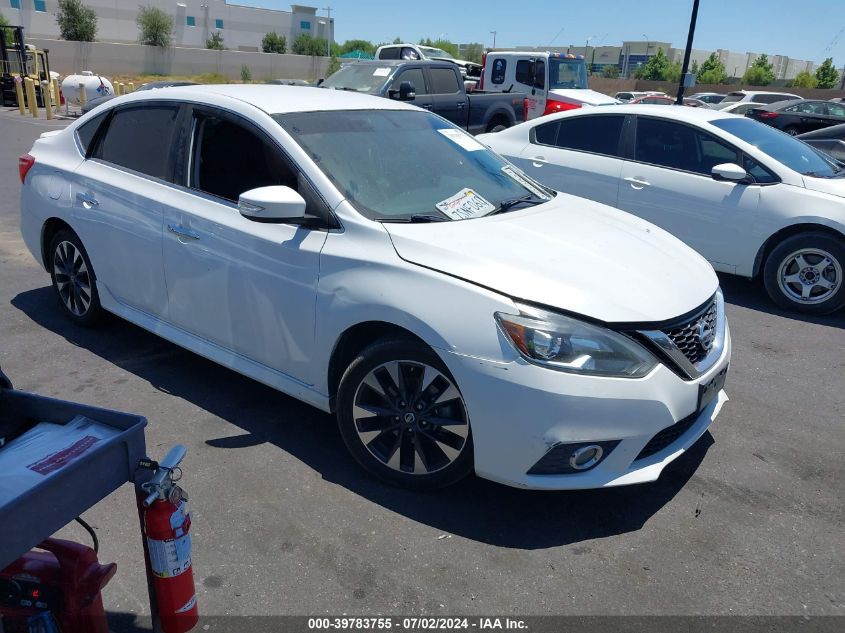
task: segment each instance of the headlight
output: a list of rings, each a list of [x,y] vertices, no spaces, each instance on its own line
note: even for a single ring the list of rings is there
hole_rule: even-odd
[[[494,315],[502,330],[522,356],[531,363],[573,373],[600,376],[638,378],[645,376],[658,364],[657,359],[635,341],[622,334],[559,314],[523,305],[517,304],[522,314],[514,315],[498,312]]]

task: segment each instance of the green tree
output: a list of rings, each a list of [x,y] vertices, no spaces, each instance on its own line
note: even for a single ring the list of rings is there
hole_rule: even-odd
[[[55,15],[62,39],[70,41],[95,41],[97,29],[97,16],[94,10],[83,5],[81,0],[58,0],[58,11]]]
[[[770,84],[775,78],[775,74],[773,70],[773,66],[768,60],[767,55],[761,54],[746,71],[742,79],[744,84],[756,86],[765,86]]]
[[[243,83],[250,83],[252,80],[252,74],[250,68],[246,64],[242,64],[241,69],[241,79]]]
[[[5,39],[10,46],[13,41],[13,31],[10,29],[4,29]],[[0,28],[11,25],[2,13],[0,13]]]
[[[141,32],[139,40],[142,44],[166,48],[171,45],[173,37],[173,21],[170,15],[158,8],[140,6],[136,21]]]
[[[819,82],[817,78],[807,70],[803,70],[798,73],[792,82],[792,87],[807,88],[816,88]]]
[[[263,52],[268,53],[285,54],[287,47],[287,41],[285,36],[280,36],[275,32],[268,32],[263,38],[261,44]]]
[[[330,59],[330,61],[326,71],[325,76],[327,78],[329,77],[340,69],[341,65],[335,54],[333,54]]]
[[[419,41],[419,45],[438,48],[445,51],[457,59],[460,55],[458,46],[452,42],[444,39],[433,40],[429,38],[424,38]]]
[[[220,32],[218,31],[211,34],[211,36],[207,39],[206,44],[206,49],[219,50],[224,50],[223,38]]]
[[[605,65],[602,69],[601,73],[602,77],[607,78],[618,78],[620,75],[620,70],[618,65]]]
[[[815,76],[819,88],[829,89],[837,87],[839,80],[839,74],[833,64],[833,59],[828,57],[816,71]]]
[[[701,84],[720,84],[727,83],[728,79],[727,73],[723,64],[716,53],[714,51],[700,66],[697,75],[697,82]]]
[[[692,64],[690,65],[689,72],[693,75],[697,76],[699,72],[699,64],[697,60],[693,60]]]
[[[464,54],[464,59],[481,65],[484,48],[482,43],[471,43],[466,46]]]
[[[341,55],[355,51],[363,51],[374,56],[377,49],[377,46],[370,41],[358,39],[351,40],[347,40],[338,48],[337,53]]]
[[[292,53],[300,55],[309,55],[311,50],[313,39],[308,33],[299,33],[292,43],[291,48]]]
[[[403,40],[399,37],[398,36],[393,40],[392,44],[399,44],[403,43]]]
[[[666,80],[666,76],[670,71],[672,64],[661,48],[660,48],[654,56],[650,57],[648,61],[645,65],[641,66],[635,71],[634,76],[638,79],[654,81],[659,81]]]
[[[673,83],[677,83],[680,81],[682,73],[682,66],[680,62],[672,62],[669,66],[665,71],[662,80],[667,81]]]

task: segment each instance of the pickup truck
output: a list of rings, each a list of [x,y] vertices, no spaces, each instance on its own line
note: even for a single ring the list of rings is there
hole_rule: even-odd
[[[497,92],[489,93],[478,91],[467,92],[458,67],[453,62],[426,60],[378,60],[356,62],[345,65],[321,84],[322,88],[360,92],[407,102],[435,113],[473,134],[500,131],[526,120],[525,102],[526,94]]]

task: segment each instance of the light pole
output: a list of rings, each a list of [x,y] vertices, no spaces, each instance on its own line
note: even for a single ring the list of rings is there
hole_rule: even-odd
[[[496,39],[497,31],[494,30],[489,32],[493,35],[493,44],[492,48],[496,49]]]
[[[327,56],[331,58],[332,25],[331,16],[332,6],[328,6],[321,9],[327,12]]]
[[[650,39],[647,34],[643,34],[643,37],[646,38],[647,44],[646,56],[649,57],[650,53],[651,45]]]
[[[693,0],[693,6],[685,52],[677,95],[676,102],[677,105],[683,105],[683,98],[685,86],[684,84],[688,71],[696,24],[699,6],[699,0]]]
[[[589,45],[590,41],[598,37],[594,35],[590,36],[586,39],[585,47],[584,56],[585,61],[587,58]],[[592,63],[588,68],[588,74],[592,74]],[[595,48],[593,51],[593,61],[595,56]]]

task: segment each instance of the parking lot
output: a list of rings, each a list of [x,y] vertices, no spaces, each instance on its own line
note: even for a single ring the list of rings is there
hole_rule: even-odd
[[[385,486],[366,475],[346,452],[333,418],[116,318],[99,330],[79,329],[60,313],[47,276],[26,251],[19,234],[17,159],[41,132],[63,126],[62,122],[33,121],[7,109],[0,113],[0,364],[18,389],[142,414],[148,418],[147,443],[151,457],[158,458],[176,441],[188,446],[183,482],[194,512],[194,571],[202,615],[357,614],[688,615],[845,615],[845,500],[842,493],[845,476],[845,313],[816,318],[795,316],[774,308],[758,284],[722,276],[734,344],[727,391],[731,399],[710,431],[653,484],[607,490],[545,493],[513,489],[473,478],[444,491],[422,494]],[[132,488],[127,485],[85,515],[100,535],[100,561],[117,561],[118,573],[103,594],[115,630],[129,630],[149,610]],[[74,526],[62,534],[87,543],[86,533]]]

